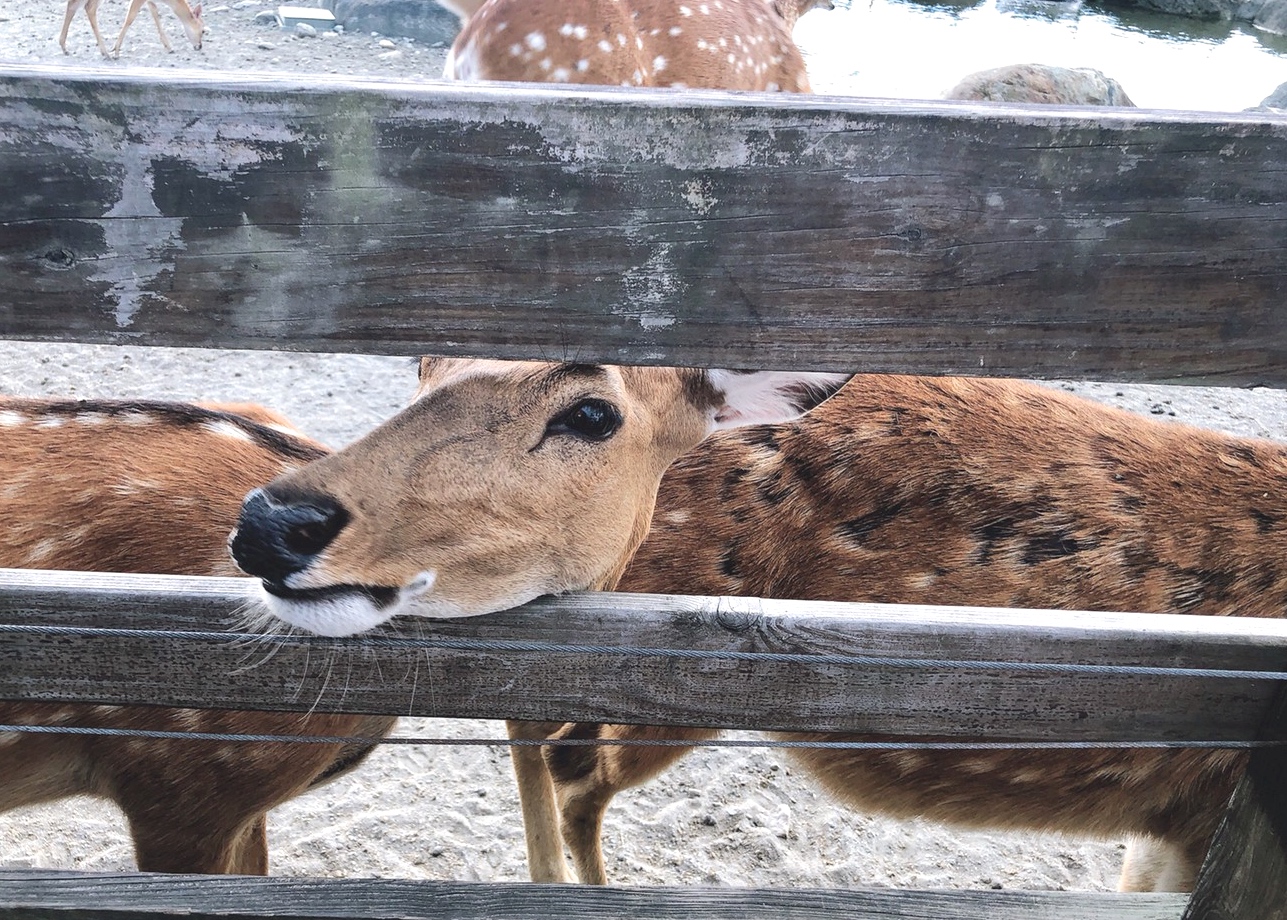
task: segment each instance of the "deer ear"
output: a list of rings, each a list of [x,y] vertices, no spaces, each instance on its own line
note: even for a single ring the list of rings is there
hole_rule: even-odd
[[[777,423],[792,419],[815,407],[838,390],[851,378],[852,374],[834,373],[762,371],[741,371],[713,369],[706,371],[706,379],[715,394],[712,422],[714,430],[759,424]]]
[[[202,8],[202,4],[198,2],[195,6],[191,7],[191,11],[194,16],[199,18],[201,16]]]

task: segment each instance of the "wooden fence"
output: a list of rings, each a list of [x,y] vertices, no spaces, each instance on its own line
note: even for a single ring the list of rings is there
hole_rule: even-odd
[[[1287,119],[1262,114],[1217,119],[1193,114],[528,87],[408,86],[168,74],[165,79],[20,68],[0,73],[0,338],[365,352],[464,354],[677,364],[1287,384]],[[486,650],[432,649],[363,646],[343,699],[321,695],[321,707],[418,714],[830,729],[1068,741],[1281,740],[1287,721],[1273,679],[1007,671],[999,662],[1116,664],[1280,672],[1287,670],[1287,624],[1223,619],[587,595],[434,627],[433,635],[492,642]],[[1287,756],[1257,749],[1193,896],[996,892],[608,890],[470,884],[0,873],[0,916],[542,917],[546,916],[1168,918],[1247,920],[1287,916]],[[245,581],[0,572],[0,698],[198,704],[262,708],[314,706],[306,649],[287,649],[249,676],[229,672],[241,654],[202,631],[244,598]],[[859,661],[689,662],[662,649],[864,655]],[[410,654],[438,670],[428,700],[387,679]],[[551,682],[546,653],[524,650],[523,641],[571,645]],[[952,656],[984,665],[929,673],[908,660]],[[645,656],[585,651],[587,645],[658,649]],[[53,636],[31,625],[91,627],[98,633]]]

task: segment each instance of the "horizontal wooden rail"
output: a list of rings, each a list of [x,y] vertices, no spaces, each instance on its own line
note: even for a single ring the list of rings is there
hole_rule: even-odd
[[[173,72],[164,77],[7,65],[0,73],[0,338],[412,354],[439,353],[679,364],[1187,380],[1287,385],[1287,117],[899,102],[773,95],[370,82]]]
[[[304,920],[341,917],[362,920],[542,920],[552,917],[592,920],[761,920],[1049,920],[1179,920],[1187,896],[1175,894],[1143,895],[1033,891],[779,890],[693,887],[617,889],[563,886],[418,881],[156,876],[24,871],[0,871],[0,918],[88,920],[182,916],[188,920],[271,917]]]
[[[590,593],[542,600],[515,610],[466,620],[413,620],[351,640],[306,640],[268,655],[266,646],[231,643],[220,631],[247,601],[250,580],[0,570],[0,623],[207,631],[203,638],[129,633],[89,637],[7,631],[0,624],[0,698],[155,704],[259,709],[342,710],[412,715],[600,721],[664,724],[1071,741],[1253,740],[1275,685],[1272,681],[1222,677],[1015,672],[991,665],[961,671],[883,662],[861,664],[676,658],[632,649],[667,649],[999,661],[1282,670],[1287,667],[1287,622],[1279,620],[1005,610]],[[530,648],[438,649],[378,646],[374,640],[415,637],[536,644]],[[548,646],[570,644],[581,651],[556,652]]]

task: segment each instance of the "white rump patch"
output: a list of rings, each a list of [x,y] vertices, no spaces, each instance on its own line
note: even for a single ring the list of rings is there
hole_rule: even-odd
[[[27,422],[26,416],[16,411],[7,410],[5,411],[0,411],[0,427],[17,427],[23,425]]]

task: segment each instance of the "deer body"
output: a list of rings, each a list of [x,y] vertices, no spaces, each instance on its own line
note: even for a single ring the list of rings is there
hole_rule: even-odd
[[[268,487],[247,501],[233,545],[239,564],[264,580],[271,609],[298,625],[335,635],[366,628],[397,612],[484,613],[544,592],[618,586],[626,590],[847,600],[1281,616],[1287,604],[1287,447],[1153,421],[1015,381],[861,376],[800,422],[726,433],[697,446],[706,431],[755,421],[743,376],[652,368],[617,369],[429,361],[420,401],[365,439]],[[1072,752],[798,752],[798,760],[833,793],[860,808],[980,827],[1030,828],[1142,838],[1129,855],[1121,887],[1138,890],[1188,887],[1244,759],[1234,751],[1076,751]],[[541,882],[567,879],[559,837],[567,840],[582,881],[605,881],[598,834],[603,812],[615,791],[646,780],[682,755],[674,749],[515,749],[533,878]],[[714,733],[672,728],[514,723],[513,735],[698,738]],[[603,437],[569,434],[569,414],[588,399],[610,404],[620,423]],[[264,550],[301,521],[294,552],[278,557]],[[651,534],[634,553],[650,518],[659,471],[684,453],[662,481]],[[407,590],[444,596],[419,609],[409,602]]]
[[[443,76],[464,81],[488,80],[798,92],[810,92],[805,64],[791,34],[796,18],[814,6],[831,7],[830,0],[634,0],[574,0],[550,5],[523,0],[489,0],[482,4],[457,0],[445,4],[466,20],[449,53]]]
[[[154,0],[132,0],[113,49],[109,51],[101,35],[97,21],[97,11],[100,0],[68,0],[64,21],[59,38],[60,47],[67,54],[66,40],[73,17],[83,9],[89,22],[100,51],[104,57],[113,57],[120,53],[125,35],[145,3],[157,29],[160,40],[167,52],[172,52],[173,48],[166,33]],[[201,15],[201,3],[190,7],[185,0],[161,0],[175,13],[195,50],[201,50],[205,27]]]
[[[225,544],[246,491],[328,453],[326,449],[292,432],[285,421],[258,407],[238,406],[239,413],[165,403],[82,402],[0,398],[0,519],[0,566],[165,574],[236,575]],[[114,800],[127,816],[140,869],[144,871],[266,873],[265,811],[362,761],[370,746],[220,743],[25,734],[0,734],[0,811],[83,793]],[[380,737],[392,729],[392,718],[65,704],[0,702],[0,722],[182,731]]]
[[[798,423],[719,434],[676,462],[662,482],[653,527],[618,586],[620,590],[923,604],[950,604],[1278,617],[1287,612],[1287,447],[1150,420],[1031,384],[1001,380],[860,376]],[[862,810],[984,828],[1055,830],[1093,836],[1136,836],[1120,883],[1125,890],[1189,889],[1245,759],[1233,751],[868,751],[796,750],[791,755],[836,797]],[[647,780],[683,755],[676,748],[548,749],[566,836],[582,880],[604,882],[598,823],[614,792]],[[717,733],[629,726],[565,726],[558,734],[632,738],[708,738]],[[789,734],[789,740],[874,740],[864,736]]]

